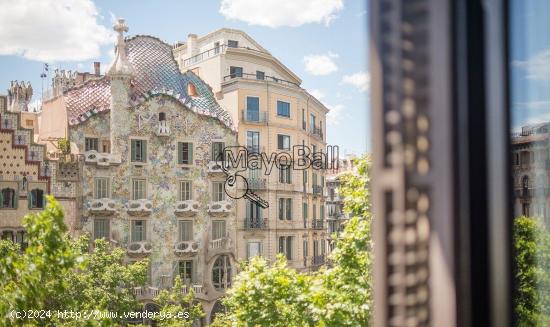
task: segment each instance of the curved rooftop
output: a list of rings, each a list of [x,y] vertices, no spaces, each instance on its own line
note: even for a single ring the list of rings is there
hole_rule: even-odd
[[[152,96],[163,94],[173,97],[189,109],[199,114],[216,118],[231,130],[236,129],[228,112],[219,106],[210,87],[201,79],[190,71],[181,74],[173,56],[171,46],[157,38],[150,36],[139,35],[126,39],[126,48],[128,61],[132,66],[134,73],[132,77],[129,106],[134,107],[145,101]],[[92,80],[74,88],[67,90],[64,95],[70,125],[77,125],[85,121],[95,114],[110,110],[111,102],[110,79],[107,75],[100,79]],[[197,92],[196,96],[187,95],[187,86],[189,82],[193,83]]]

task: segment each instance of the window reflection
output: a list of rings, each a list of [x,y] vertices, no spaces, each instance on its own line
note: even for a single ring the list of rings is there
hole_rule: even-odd
[[[511,0],[510,5],[510,66],[510,76],[511,146],[514,195],[514,238],[517,292],[514,301],[515,312],[517,316],[517,326],[550,326],[550,165],[550,20],[547,16],[550,11],[550,1],[538,0]]]

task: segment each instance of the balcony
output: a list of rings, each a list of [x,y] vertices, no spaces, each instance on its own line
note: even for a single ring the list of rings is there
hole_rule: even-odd
[[[267,121],[267,117],[266,112],[262,111],[248,110],[242,110],[242,118],[244,122],[251,123],[266,123]]]
[[[229,214],[232,210],[233,208],[233,204],[231,201],[227,200],[222,200],[224,201],[214,201],[208,204],[208,208],[207,211],[212,215],[225,216]]]
[[[89,209],[90,213],[96,215],[100,215],[104,216],[113,215],[116,211],[116,205],[115,201],[109,198],[103,198],[99,199],[95,199],[91,201],[90,200]]]
[[[316,266],[321,265],[323,265],[325,262],[325,255],[317,255],[312,257],[312,265]]]
[[[297,83],[290,81],[271,76],[266,75],[261,78],[255,73],[235,73],[228,75],[224,76],[222,84],[222,87],[224,87],[226,83],[236,79],[243,80],[253,80],[265,82],[265,81],[270,82],[289,87],[299,87],[301,86]]]
[[[247,178],[248,188],[250,190],[264,190],[266,189],[266,185],[267,183],[265,177],[264,179],[256,178]]]
[[[315,229],[324,229],[324,220],[322,219],[313,219],[312,222],[312,228]]]
[[[146,286],[142,287],[134,287],[133,289],[133,293],[135,296],[137,300],[151,300],[155,298],[159,295],[160,292],[158,288],[154,287]]]
[[[90,164],[95,164],[99,167],[107,167],[113,165],[119,165],[121,162],[121,156],[119,155],[108,153],[101,153],[94,150],[86,151],[84,155],[84,159],[85,163]]]
[[[221,249],[222,250],[226,250],[231,249],[232,245],[231,238],[227,236],[222,238],[221,238],[210,241],[209,248],[213,250],[217,250]]]
[[[183,201],[179,201],[176,203],[175,214],[178,216],[189,217],[193,216],[197,213],[199,208],[199,204],[197,201],[193,200],[187,200]]]
[[[150,200],[144,199],[141,199],[137,200],[130,200],[127,205],[127,210],[128,214],[135,216],[146,216],[151,214],[152,210],[152,203]]]
[[[218,46],[200,53],[196,55],[184,60],[183,63],[183,67],[187,67],[198,63],[218,55],[224,52],[227,47],[228,46],[224,44],[219,46]]]
[[[207,167],[207,172],[210,174],[225,174],[223,167],[227,167],[228,165],[228,163],[224,161],[214,161],[212,160],[208,162]]]
[[[174,249],[174,253],[177,255],[187,255],[185,254],[193,255],[197,253],[198,253],[200,246],[199,242],[193,241],[183,241],[175,244]]]
[[[311,128],[310,129],[310,133],[311,135],[316,137],[322,140],[323,138],[323,130],[321,128],[314,126]]]
[[[168,122],[164,120],[165,121],[159,121],[157,128],[155,131],[155,134],[160,137],[164,137],[169,136],[171,135],[171,131]]]
[[[188,294],[191,289],[192,289],[194,294],[202,294],[203,292],[203,285],[197,284],[194,284],[190,285],[183,285],[182,288],[182,294]]]
[[[152,246],[150,242],[148,241],[139,241],[135,242],[130,242],[127,249],[127,253],[130,254],[150,254],[152,251]]]
[[[247,218],[244,222],[244,229],[249,230],[262,229],[266,229],[268,228],[267,219],[256,219]]]
[[[316,195],[321,195],[323,192],[323,187],[319,185],[314,185],[312,186],[313,194]]]

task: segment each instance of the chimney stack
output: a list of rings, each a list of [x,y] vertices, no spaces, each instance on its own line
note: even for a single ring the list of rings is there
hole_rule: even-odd
[[[194,55],[198,54],[197,39],[197,35],[195,34],[190,34],[188,35],[187,44],[187,51],[188,57],[194,56]]]
[[[94,72],[96,76],[100,76],[100,62],[94,62]]]

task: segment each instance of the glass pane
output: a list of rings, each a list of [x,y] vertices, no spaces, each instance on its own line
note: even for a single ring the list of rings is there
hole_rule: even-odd
[[[550,326],[550,179],[550,51],[550,20],[547,15],[550,11],[550,1],[530,0],[512,0],[510,4],[510,61],[509,65],[510,73],[509,85],[510,89],[511,131],[511,162],[513,182],[514,245],[516,270],[515,274],[517,288],[514,306],[519,326]]]

